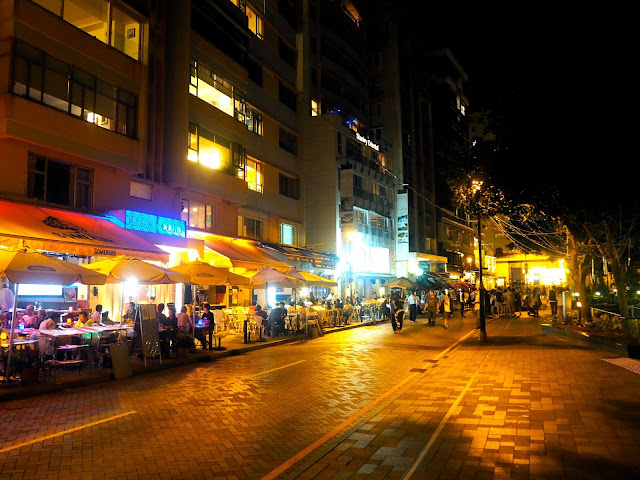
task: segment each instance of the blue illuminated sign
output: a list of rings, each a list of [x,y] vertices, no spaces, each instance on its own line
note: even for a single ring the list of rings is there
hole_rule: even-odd
[[[185,238],[186,236],[186,222],[184,221],[130,210],[126,210],[125,227],[126,229]]]

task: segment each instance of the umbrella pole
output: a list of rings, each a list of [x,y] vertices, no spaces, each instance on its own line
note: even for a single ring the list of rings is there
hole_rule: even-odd
[[[18,285],[17,282],[14,286],[14,298],[11,325],[9,343],[9,348],[6,367],[5,370],[5,381],[9,382],[10,372],[10,366],[12,357],[13,349],[13,339],[15,328],[15,324],[17,320],[17,311],[18,289]]]
[[[122,318],[123,320],[125,310],[124,309],[124,286],[125,284],[124,279],[121,283],[121,301],[120,320],[120,324],[122,324]]]
[[[192,289],[192,335],[196,336],[195,335],[195,303],[196,297],[195,299],[196,292],[195,287],[192,283],[191,287]]]

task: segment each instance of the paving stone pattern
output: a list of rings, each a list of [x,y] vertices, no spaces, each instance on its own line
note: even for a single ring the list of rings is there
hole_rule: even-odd
[[[438,354],[476,325],[474,319],[457,317],[448,331],[407,322],[402,335],[393,335],[388,324],[360,328],[197,365],[1,404],[3,410],[0,450],[122,414],[137,413],[0,453],[0,479],[245,479],[260,479],[403,381],[404,385],[279,477],[284,478],[342,479],[347,478],[402,478],[409,474],[414,478],[606,478],[638,472],[640,436],[639,375],[600,359],[611,354],[540,334],[539,319],[495,319],[488,325],[489,343],[480,346],[475,334],[444,356]]]

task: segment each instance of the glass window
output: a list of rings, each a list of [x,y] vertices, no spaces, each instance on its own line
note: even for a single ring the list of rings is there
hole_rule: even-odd
[[[258,38],[263,39],[263,20],[251,6],[247,4],[246,9],[246,14],[248,18],[248,24],[249,28]]]
[[[281,223],[280,226],[280,244],[286,245],[297,246],[298,242],[297,227],[289,224]]]
[[[244,96],[227,81],[200,63],[192,60],[191,65],[191,71],[189,92],[194,95],[213,106],[244,123],[245,123],[245,115]]]
[[[311,116],[318,116],[319,112],[319,105],[317,101],[313,99],[311,99]]]
[[[92,200],[93,176],[93,170],[61,162],[37,155],[29,154],[28,166],[27,193],[28,197],[35,198],[50,203],[82,209],[90,209]]]
[[[293,155],[297,155],[297,139],[296,135],[280,127],[279,132],[279,147],[293,154]]]
[[[263,136],[263,131],[262,116],[254,107],[249,104],[246,104],[246,123],[249,130],[259,135]]]
[[[104,43],[108,44],[108,13],[109,3],[104,0],[64,0],[63,19],[68,22],[84,31]]]
[[[183,199],[182,200],[181,220],[185,221],[188,227],[211,231],[212,231],[214,220],[214,211],[212,206],[191,200]]]
[[[280,173],[279,176],[279,193],[288,197],[296,199],[300,199],[300,190],[299,179]]]
[[[262,221],[252,218],[242,216],[238,216],[238,235],[240,236],[257,240],[262,240]]]
[[[114,5],[111,17],[111,38],[110,45],[136,60],[139,60],[140,34],[140,22],[135,19],[123,10]]]
[[[259,193],[263,193],[262,164],[258,161],[250,157],[247,157],[245,172],[245,180],[248,184],[248,188]]]
[[[136,96],[58,59],[17,41],[14,49],[12,93],[22,96],[80,118],[106,129],[131,137],[136,137],[137,107],[137,100]]]
[[[235,144],[224,138],[195,124],[190,124],[188,140],[188,147],[187,160],[199,163],[209,168],[217,170],[227,174],[244,178],[245,159],[246,155],[244,147],[238,144]],[[238,169],[243,170],[240,173]]]

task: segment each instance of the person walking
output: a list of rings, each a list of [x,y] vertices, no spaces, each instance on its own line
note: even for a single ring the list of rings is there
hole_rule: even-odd
[[[402,299],[396,294],[391,298],[390,303],[391,317],[392,327],[395,334],[401,333],[403,324],[404,308],[404,303]]]
[[[553,286],[552,286],[548,292],[548,300],[552,316],[557,314],[558,307],[557,294],[557,293],[555,285]]]
[[[452,309],[452,302],[450,293],[449,292],[443,296],[442,306],[444,317],[444,328],[447,329],[449,328],[449,319],[451,315]]]
[[[437,311],[440,303],[433,290],[430,290],[428,298],[426,308],[427,306],[428,324],[430,326],[435,326],[435,320]]]
[[[416,322],[417,314],[417,305],[416,298],[413,291],[411,291],[409,297],[408,295],[409,315],[409,320],[415,322]]]

